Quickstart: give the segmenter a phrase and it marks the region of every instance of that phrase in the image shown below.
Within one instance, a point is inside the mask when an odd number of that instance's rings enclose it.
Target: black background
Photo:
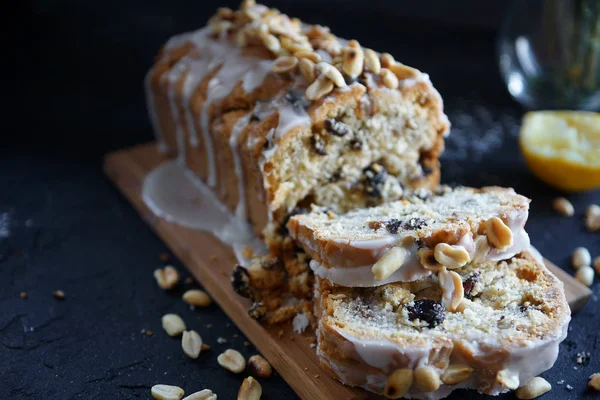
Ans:
[[[130,1],[77,2],[48,0],[22,5],[17,15],[32,24],[21,23],[5,40],[4,67],[17,67],[4,76],[5,97],[14,107],[7,106],[0,156],[0,399],[114,399],[149,398],[149,388],[156,383],[178,384],[189,393],[209,387],[223,399],[234,399],[244,375],[234,376],[217,365],[216,356],[229,346],[241,350],[245,357],[255,353],[254,347],[244,347],[242,334],[215,305],[205,310],[190,310],[179,298],[186,285],[170,294],[158,289],[152,276],[153,269],[162,265],[158,255],[168,250],[100,172],[103,153],[153,139],[144,104],[142,80],[158,47],[171,35],[202,26],[218,5],[236,6],[238,2]],[[391,52],[398,60],[428,72],[443,97],[453,128],[443,160],[443,181],[477,186],[495,184],[510,186],[533,200],[528,228],[533,243],[544,255],[573,274],[568,257],[579,244],[588,247],[594,256],[600,255],[600,237],[583,229],[582,217],[586,205],[600,202],[600,191],[569,196],[577,210],[573,218],[560,217],[551,211],[550,202],[558,193],[536,180],[526,168],[515,141],[523,109],[509,97],[498,73],[495,54],[496,32],[506,2],[454,1],[331,1],[272,1],[268,4],[309,22],[325,24],[342,37],[358,39],[365,46]],[[595,279],[593,299],[574,318],[554,369],[543,374],[554,387],[546,399],[594,398],[585,388],[589,374],[600,371],[598,312],[599,279]],[[194,362],[181,352],[179,340],[169,338],[160,327],[160,316],[167,312],[178,312],[213,348]],[[280,377],[261,381],[266,399],[296,398]],[[591,352],[591,361],[585,366],[574,363],[577,352]],[[461,390],[452,399],[475,399],[483,396]],[[55,300],[50,293],[59,288],[67,293],[64,301]],[[176,259],[171,262],[186,276],[185,270]],[[143,328],[155,332],[151,338],[140,333]],[[28,291],[29,300],[20,300],[20,291]],[[217,344],[217,337],[227,338],[228,344]],[[12,12],[4,18],[11,24]]]

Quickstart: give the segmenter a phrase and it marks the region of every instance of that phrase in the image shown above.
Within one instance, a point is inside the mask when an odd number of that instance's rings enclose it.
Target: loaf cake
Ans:
[[[471,262],[507,259],[530,247],[529,238],[524,228],[528,216],[529,200],[509,188],[486,187],[479,189],[460,187],[452,189],[445,186],[433,192],[421,190],[416,193],[407,194],[400,200],[375,207],[354,210],[342,215],[337,215],[321,207],[308,214],[293,216],[287,225],[291,236],[312,259],[310,265],[315,274],[336,284],[350,287],[375,286],[397,281],[408,282],[424,278],[445,265],[449,270],[459,268]]]
[[[277,251],[285,234],[285,222],[295,210],[309,204],[325,205],[337,213],[397,199],[405,189],[437,187],[439,180],[439,158],[449,126],[440,95],[433,87],[427,74],[398,62],[390,55],[362,47],[357,41],[338,38],[325,27],[303,23],[262,5],[246,0],[237,11],[221,7],[205,28],[173,37],[163,46],[146,78],[148,108],[161,150],[182,160],[190,171],[214,191],[231,212],[250,223],[255,233],[265,240],[272,250]]]
[[[328,280],[317,278],[315,293],[318,344],[317,349],[322,365],[342,382],[393,398],[439,399],[460,388],[473,388],[484,394],[494,395],[517,388],[551,367],[557,358],[559,344],[566,336],[570,313],[561,282],[545,268],[544,264],[525,251],[507,261],[474,263],[452,272],[454,284],[448,286],[435,274],[411,283],[393,283],[373,288],[351,288],[332,285]],[[453,313],[443,307],[443,298],[448,290],[460,305]]]

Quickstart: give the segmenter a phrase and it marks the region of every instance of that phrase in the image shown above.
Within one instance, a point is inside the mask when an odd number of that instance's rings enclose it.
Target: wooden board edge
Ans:
[[[290,340],[304,341],[305,337],[286,328],[284,341],[276,340],[272,332],[247,315],[247,305],[242,307],[242,298],[231,301],[229,291],[221,290],[221,283],[216,280],[213,274],[206,273],[204,268],[188,268],[196,277],[219,306],[238,327],[243,333],[268,360],[279,373],[302,399],[312,399],[335,398],[339,396],[349,399],[362,399],[368,397],[368,393],[362,390],[344,386],[329,375],[323,376],[324,372],[319,368],[316,375],[313,367],[309,373],[300,365],[303,361],[305,366],[309,361],[307,356],[305,360],[293,359],[289,352]],[[121,150],[107,154],[104,158],[103,170],[108,177],[120,190],[153,230],[173,251],[185,266],[205,262],[195,258],[193,253],[180,246],[176,239],[171,239],[169,231],[175,225],[151,216],[150,212],[135,193],[139,190],[127,176],[116,172],[125,168],[134,171],[140,167],[129,158],[130,151],[144,151],[148,144],[137,146],[128,150]],[[311,380],[311,387],[302,383],[307,379]]]

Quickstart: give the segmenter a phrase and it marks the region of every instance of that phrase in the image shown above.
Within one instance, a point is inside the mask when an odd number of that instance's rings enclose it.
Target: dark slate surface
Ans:
[[[188,393],[208,387],[225,399],[234,398],[243,376],[235,376],[221,369],[215,361],[219,351],[232,346],[248,356],[256,352],[216,306],[193,312],[178,298],[186,286],[169,295],[156,287],[151,271],[162,264],[158,254],[168,251],[101,173],[101,156],[106,152],[152,139],[142,93],[142,77],[160,43],[172,34],[200,26],[216,6],[208,3],[161,2],[81,2],[33,1],[32,30],[22,26],[15,36],[29,39],[6,64],[18,66],[6,83],[5,93],[17,93],[13,101],[27,111],[26,118],[15,112],[19,129],[3,134],[0,155],[0,360],[1,399],[116,399],[149,398],[149,387],[159,382],[181,385]],[[575,218],[558,217],[550,209],[551,199],[559,193],[538,182],[526,169],[515,140],[523,110],[509,98],[498,75],[494,57],[494,30],[400,17],[398,5],[393,13],[365,12],[365,7],[323,6],[315,2],[282,2],[278,7],[309,21],[327,23],[341,36],[354,37],[369,47],[389,50],[401,60],[428,72],[444,97],[453,128],[444,159],[444,181],[470,185],[507,184],[533,199],[528,227],[533,242],[545,256],[572,273],[568,259],[573,249],[581,244],[600,256],[600,236],[585,232],[582,221],[583,209],[591,202],[600,203],[600,191],[569,196],[576,208]],[[587,376],[600,370],[598,315],[599,279],[593,286],[595,297],[575,317],[554,369],[543,374],[555,387],[544,399],[594,398],[586,389]],[[160,326],[160,316],[167,312],[178,312],[213,348],[194,362],[183,355],[177,339],[168,338]],[[261,381],[266,399],[296,398],[292,391],[280,377]],[[593,356],[587,365],[575,364],[576,353],[586,351]],[[483,397],[469,392],[458,392],[451,399],[477,399]],[[50,295],[55,289],[63,289],[67,297],[60,302]],[[142,328],[155,332],[150,338],[141,333]],[[21,300],[19,292],[28,291],[29,299]],[[229,343],[217,344],[217,337],[225,337]],[[186,276],[181,263],[171,261]]]

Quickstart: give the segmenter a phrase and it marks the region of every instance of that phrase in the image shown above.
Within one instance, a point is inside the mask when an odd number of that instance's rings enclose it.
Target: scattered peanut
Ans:
[[[435,247],[434,252],[434,256],[436,261],[450,269],[454,269],[462,267],[470,261],[470,257],[469,254],[463,246],[450,245],[446,243],[438,243]]]
[[[277,38],[277,37],[271,34],[267,34],[262,36],[262,40],[265,47],[270,51],[275,54],[278,54],[281,48],[280,42]]]
[[[387,67],[387,68],[393,72],[399,80],[409,79],[413,79],[419,76],[419,71],[411,67],[399,63],[395,63]]]
[[[303,50],[302,51],[298,51],[294,53],[294,56],[300,60],[303,59],[307,59],[313,62],[313,63],[317,63],[321,61],[321,56],[317,53],[313,51],[309,51]]]
[[[417,254],[423,267],[426,269],[434,271],[439,271],[445,267],[435,259],[434,250],[426,248],[421,248],[423,249],[418,250]]]
[[[154,276],[157,282],[158,286],[162,289],[172,289],[178,284],[179,280],[179,273],[173,266],[167,266],[163,269],[156,269],[154,272]]]
[[[332,81],[323,75],[321,75],[310,85],[308,87],[305,94],[308,100],[316,100],[326,95],[332,91],[334,87],[334,85]]]
[[[305,80],[306,80],[310,83],[314,82],[316,78],[315,70],[315,66],[314,62],[307,58],[300,58],[299,63],[299,69],[301,73]]]
[[[414,372],[414,383],[417,389],[421,391],[426,393],[433,392],[439,389],[441,384],[440,377],[436,370],[429,366],[425,366],[416,368]]]
[[[597,391],[600,391],[600,373],[593,373],[589,378],[588,386],[593,389]]]
[[[573,216],[574,214],[574,208],[571,202],[565,198],[563,197],[558,197],[553,200],[552,206],[555,211],[564,216]]]
[[[343,52],[344,59],[343,64],[343,72],[351,78],[356,78],[362,73],[364,65],[364,53],[362,48],[358,47],[348,46]]]
[[[513,390],[517,389],[519,386],[519,381],[518,377],[506,370],[502,370],[497,373],[496,378],[497,382],[501,384],[507,388]]]
[[[381,65],[382,68],[388,68],[393,65],[395,64],[395,62],[394,58],[391,54],[387,53],[383,53],[380,57]]]
[[[552,387],[550,383],[543,378],[539,377],[534,377],[525,385],[517,389],[515,393],[518,399],[534,399],[551,390]]]
[[[237,400],[259,400],[262,395],[262,388],[258,381],[256,381],[253,377],[249,376],[250,377],[245,378],[239,390]]]
[[[491,249],[488,243],[487,237],[483,235],[476,237],[474,242],[475,246],[475,250],[472,256],[472,260],[471,261],[475,262],[479,262],[483,260],[487,255]]]
[[[461,364],[453,364],[448,367],[444,372],[441,377],[442,382],[447,385],[455,385],[469,378],[472,374],[474,370],[473,368],[467,365]]]
[[[403,368],[405,369],[398,369],[388,377],[384,390],[384,394],[387,398],[392,399],[399,399],[406,395],[413,383],[414,378],[413,371],[410,369]]]
[[[298,59],[296,57],[286,56],[281,56],[274,61],[271,67],[272,71],[280,74],[292,71],[295,69],[298,63]]]
[[[592,285],[594,278],[594,270],[589,266],[582,266],[577,270],[575,274],[575,278],[580,282],[589,287],[590,286]]]
[[[579,268],[583,266],[591,266],[591,255],[587,248],[583,247],[579,247],[574,250],[572,257],[572,264],[574,268]]]
[[[185,394],[184,390],[179,387],[175,386],[160,384],[156,384],[151,389],[151,394],[154,399],[161,400],[181,400]]]
[[[396,246],[390,249],[374,264],[372,268],[372,272],[374,276],[377,281],[382,281],[388,278],[397,270],[402,266],[407,256],[407,252],[404,248]]]
[[[590,204],[586,210],[585,223],[588,230],[594,232],[600,230],[600,206],[594,204]]]
[[[184,331],[182,337],[182,348],[185,354],[189,357],[194,359],[198,358],[202,348],[202,340],[198,333],[193,330],[188,331]]]
[[[319,62],[316,66],[317,71],[324,75],[328,78],[338,87],[345,87],[346,83],[343,77],[341,72],[336,68],[330,64],[323,62]]]
[[[248,368],[251,374],[257,377],[263,378],[267,378],[271,376],[272,372],[272,368],[269,362],[260,355],[254,355],[249,358],[248,363]]]
[[[364,63],[365,69],[372,73],[379,74],[381,69],[381,64],[379,59],[377,55],[374,50],[368,49],[364,49]]]
[[[208,389],[204,389],[204,390],[199,391],[185,397],[183,400],[217,400],[217,395],[212,392],[212,391]]]
[[[246,363],[244,358],[238,351],[231,349],[227,349],[225,352],[220,354],[217,359],[218,363],[224,368],[234,373],[240,373],[246,368]]]
[[[455,271],[449,271],[445,268],[442,268],[438,273],[438,277],[442,291],[442,302],[447,310],[452,312],[456,311],[458,307],[461,303],[464,297],[464,289],[462,283],[462,278]]]
[[[399,83],[397,78],[395,74],[388,69],[386,68],[381,68],[380,73],[382,80],[383,84],[388,88],[391,89],[395,89],[397,88]]]
[[[176,314],[169,313],[171,314],[166,314],[162,317],[161,322],[162,320],[162,326],[169,336],[177,336],[181,334],[186,330],[186,326],[184,322],[181,317]]]
[[[511,246],[513,243],[512,231],[510,229],[500,218],[496,217],[492,217],[486,221],[486,234],[489,244],[496,248],[501,250]]]
[[[201,307],[206,307],[210,305],[211,301],[210,297],[202,290],[198,289],[192,289],[187,291],[183,294],[182,299],[187,303],[194,306]]]

